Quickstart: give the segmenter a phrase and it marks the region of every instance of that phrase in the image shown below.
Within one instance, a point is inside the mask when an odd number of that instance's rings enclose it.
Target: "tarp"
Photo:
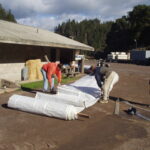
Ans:
[[[72,120],[77,119],[77,114],[82,111],[86,108],[91,106],[95,104],[100,97],[100,91],[95,80],[94,76],[88,76],[90,75],[83,77],[77,81],[71,84],[67,85],[63,85],[59,87],[58,88],[58,94],[54,95],[46,94],[37,92],[35,98],[27,97],[18,95],[14,95],[10,97],[8,103],[8,107],[14,108],[17,109],[24,111],[29,112],[40,114],[48,116],[55,117],[67,120]]]

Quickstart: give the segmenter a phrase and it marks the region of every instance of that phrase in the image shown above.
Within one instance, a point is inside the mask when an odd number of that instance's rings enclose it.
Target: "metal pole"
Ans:
[[[137,48],[137,41],[138,40],[134,39],[135,45],[136,50]]]
[[[81,61],[81,73],[84,73],[84,58],[82,58]]]

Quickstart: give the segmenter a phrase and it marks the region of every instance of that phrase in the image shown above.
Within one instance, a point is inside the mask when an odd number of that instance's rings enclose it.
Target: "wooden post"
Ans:
[[[60,49],[56,49],[56,62],[60,62]]]
[[[47,56],[48,55],[44,55],[45,60],[48,62],[50,62]]]
[[[86,114],[82,113],[78,113],[78,116],[88,118],[90,118],[90,116]]]
[[[0,88],[2,88],[2,82],[0,78]]]
[[[81,73],[84,73],[84,58],[82,58],[81,61]]]
[[[118,98],[115,103],[115,108],[114,113],[115,115],[119,115],[119,102],[120,102],[119,98]]]
[[[149,81],[149,96],[150,94],[150,79]]]

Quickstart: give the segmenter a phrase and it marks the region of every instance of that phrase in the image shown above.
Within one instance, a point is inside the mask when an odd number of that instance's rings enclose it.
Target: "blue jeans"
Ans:
[[[46,72],[46,70],[45,72],[42,68],[41,70],[43,77],[44,82],[43,85],[43,90],[46,91],[47,91],[49,86],[47,77]]]

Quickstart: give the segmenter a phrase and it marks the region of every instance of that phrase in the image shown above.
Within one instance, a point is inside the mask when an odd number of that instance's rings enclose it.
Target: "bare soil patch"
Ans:
[[[129,106],[123,103],[120,103],[120,116],[113,115],[115,104],[114,99],[119,97],[131,102],[146,104],[150,104],[149,84],[150,76],[150,66],[141,66],[130,64],[124,64],[112,63],[111,65],[112,69],[119,73],[120,79],[112,91],[110,100],[108,104],[102,104],[98,103],[91,107],[85,110],[84,112],[91,115],[91,119],[81,118],[79,120],[71,121],[66,121],[28,113],[10,109],[6,108],[5,106],[10,96],[16,93],[17,94],[25,95],[33,97],[35,94],[23,91],[18,91],[10,93],[7,93],[0,95],[0,150],[48,150],[52,149],[61,150],[111,150],[150,150],[150,126],[149,122],[139,118],[135,116],[129,116],[123,111],[129,108]],[[138,109],[143,115],[150,117],[150,112],[146,112]],[[94,64],[96,61],[87,61],[86,64]],[[137,105],[139,106],[150,111],[149,107]]]

